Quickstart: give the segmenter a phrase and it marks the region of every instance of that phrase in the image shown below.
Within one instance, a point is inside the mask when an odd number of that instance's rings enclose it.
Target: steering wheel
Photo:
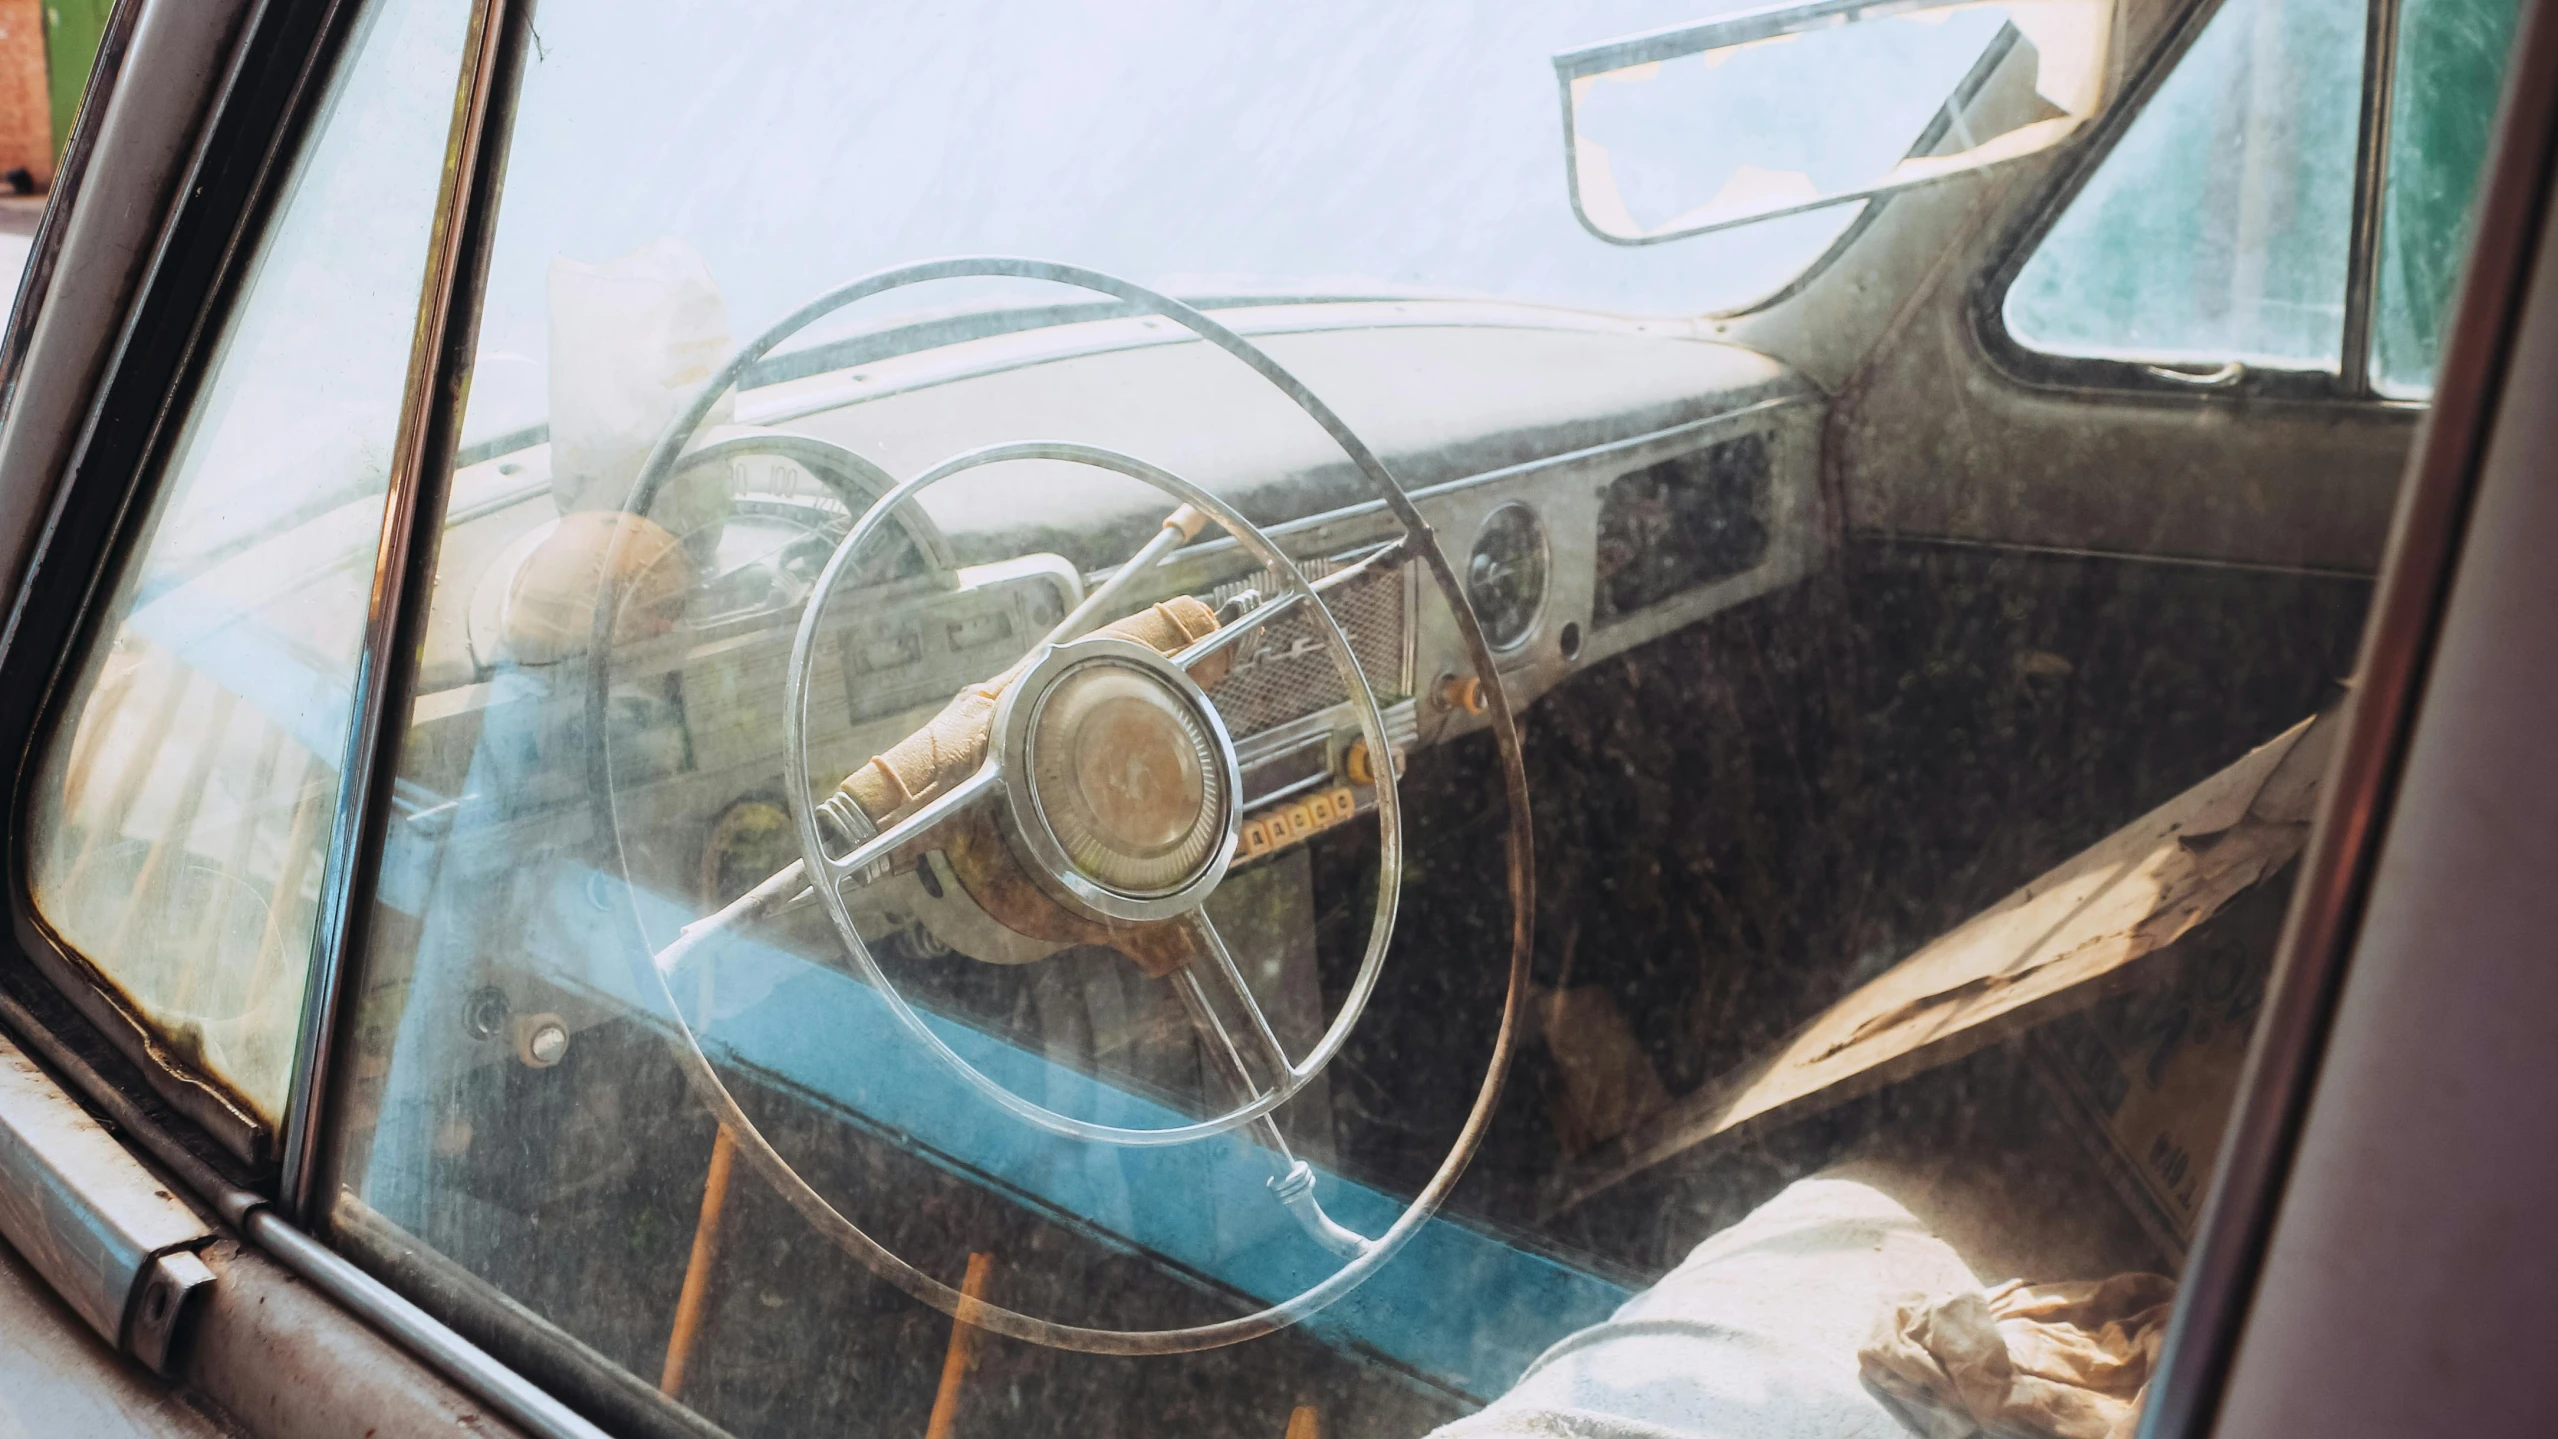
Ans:
[[[1401,866],[1399,798],[1390,776],[1375,786],[1382,870],[1366,952],[1340,1012],[1304,1061],[1289,1057],[1202,904],[1229,868],[1241,817],[1242,787],[1232,737],[1193,672],[1220,662],[1239,641],[1284,613],[1306,611],[1341,676],[1370,754],[1390,753],[1382,710],[1345,635],[1302,570],[1262,531],[1219,498],[1146,461],[1098,447],[1057,441],[997,445],[955,456],[908,481],[872,508],[840,544],[814,584],[795,636],[783,701],[786,791],[805,865],[851,958],[912,1035],[977,1091],[1015,1116],[1060,1136],[1134,1146],[1172,1145],[1203,1139],[1259,1119],[1302,1089],[1339,1051],[1372,992],[1391,939]],[[1106,635],[1043,644],[1003,693],[984,762],[880,831],[838,796],[821,807],[840,835],[872,831],[840,857],[828,849],[808,755],[809,700],[824,607],[877,527],[902,502],[945,478],[982,466],[1028,460],[1079,462],[1149,483],[1212,518],[1285,583],[1288,590],[1172,654]],[[1078,1119],[1026,1099],[973,1066],[924,1023],[875,962],[852,917],[845,889],[977,807],[992,808],[1046,896],[1105,934],[1131,925],[1175,924],[1248,1026],[1240,1041],[1226,1029],[1193,963],[1168,974],[1231,1079],[1259,1092],[1219,1116],[1185,1125],[1134,1129]],[[1117,792],[1095,806],[1078,768],[1135,759],[1139,793]],[[1274,1126],[1257,1136],[1284,1154]],[[1256,1086],[1254,1064],[1271,1071],[1273,1083]]]
[[[1117,451],[1063,441],[1004,444],[954,455],[879,496],[836,547],[806,600],[792,647],[784,697],[785,788],[802,858],[718,914],[694,923],[649,962],[677,1063],[747,1163],[819,1233],[911,1297],[992,1332],[1069,1350],[1112,1355],[1166,1354],[1218,1347],[1271,1333],[1315,1313],[1376,1273],[1438,1210],[1482,1141],[1506,1078],[1526,994],[1532,918],[1530,814],[1514,717],[1466,591],[1417,508],[1378,458],[1330,408],[1259,347],[1182,302],[1102,272],[1036,259],[966,256],[880,271],[819,296],[746,344],[707,381],[654,445],[623,509],[644,515],[705,417],[748,366],[805,325],[864,298],[927,281],[995,276],[1076,285],[1154,312],[1241,361],[1289,398],[1338,443],[1403,527],[1403,538],[1358,562],[1360,570],[1419,557],[1448,603],[1482,683],[1508,801],[1507,866],[1513,917],[1507,989],[1492,1054],[1471,1110],[1440,1167],[1382,1235],[1359,1236],[1323,1213],[1311,1166],[1293,1156],[1270,1115],[1337,1056],[1370,1000],[1391,940],[1402,870],[1400,804],[1383,711],[1322,591],[1350,576],[1312,582],[1273,540],[1226,501],[1157,465]],[[1188,1144],[1246,1126],[1273,1161],[1272,1191],[1310,1238],[1345,1261],[1327,1278],[1281,1303],[1223,1322],[1161,1331],[1063,1325],[966,1296],[891,1252],[820,1195],[767,1141],[722,1081],[674,999],[669,972],[710,935],[785,907],[813,888],[855,967],[914,1038],[969,1088],[1016,1119],[1065,1138],[1129,1146]],[[1159,489],[1202,520],[1175,520],[1003,677],[980,760],[873,819],[843,788],[817,784],[809,751],[811,677],[820,653],[820,616],[867,546],[933,484],[977,467],[1029,459],[1103,468]],[[1059,1112],[1016,1094],[962,1058],[908,1004],[863,942],[847,894],[937,832],[958,833],[990,816],[1042,904],[1086,936],[1160,958],[1211,1057],[1243,1098],[1209,1119],[1152,1129],[1107,1125]],[[1290,612],[1303,612],[1342,679],[1372,763],[1381,873],[1365,954],[1339,1012],[1302,1060],[1281,1044],[1203,906],[1234,858],[1243,799],[1235,746],[1201,678],[1219,674],[1237,641]],[[1209,519],[1276,576],[1283,592],[1170,645],[1075,629]],[[591,650],[590,714],[607,700],[615,564],[607,562]],[[597,727],[600,789],[616,860],[630,877],[613,810],[609,751]],[[1219,1000],[1246,1020],[1240,1037],[1219,1017]],[[1092,766],[1116,766],[1110,783],[1090,783]]]

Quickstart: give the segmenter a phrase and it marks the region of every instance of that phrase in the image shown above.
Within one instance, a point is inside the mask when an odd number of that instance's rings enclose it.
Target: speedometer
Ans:
[[[1529,505],[1514,501],[1495,508],[1481,524],[1467,564],[1466,589],[1488,642],[1494,649],[1512,649],[1523,643],[1533,631],[1545,601],[1549,567],[1548,545],[1541,522]]]

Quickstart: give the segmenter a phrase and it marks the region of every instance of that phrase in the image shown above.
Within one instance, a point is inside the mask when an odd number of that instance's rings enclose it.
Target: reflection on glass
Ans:
[[[1994,227],[1954,203],[1871,206],[1853,267],[1812,263],[1853,207],[1651,248],[1591,236],[1558,186],[1552,56],[1570,43],[1698,18],[1674,0],[1501,10],[1444,3],[1212,15],[1188,7],[762,8],[712,27],[681,6],[545,4],[511,135],[472,387],[335,1109],[330,1234],[350,1255],[521,1354],[579,1344],[617,1429],[1412,1435],[1641,1395],[1711,1395],[1728,1432],[1889,1432],[1857,1359],[1904,1290],[2109,1278],[2109,1314],[2145,1333],[2184,1255],[2329,731],[2307,723],[2351,647],[2364,588],[2320,575],[1880,541],[1838,523],[1829,497],[1870,484],[1966,494],[2007,482],[1880,423],[1840,454],[1831,397],[1895,393],[1858,331],[1980,278]],[[1839,106],[1875,164],[1950,156],[2037,123],[2043,51],[2011,4],[1945,14]],[[1355,1293],[1238,1346],[1137,1358],[954,1319],[989,1311],[1140,1336],[1233,1320],[1328,1282],[1413,1205],[1463,1134],[1514,993],[1520,1056],[1463,1183]],[[1526,728],[1538,902],[1515,991],[1508,802],[1484,683],[1441,581],[1406,556],[1344,429],[1400,476],[1474,599]],[[1188,295],[1338,411],[1339,430],[1181,323],[1065,272],[992,262],[848,304],[750,354],[753,336],[883,267],[1025,251]],[[2266,141],[2178,172],[2217,193],[2321,184],[2324,151]],[[1738,147],[1625,182],[1656,218],[1743,164]],[[1749,322],[1699,321],[1739,285],[1838,285]],[[2131,471],[2091,404],[2050,431],[2101,456],[2073,487]],[[2287,274],[2292,230],[2237,227],[2238,263]],[[1592,87],[1592,125],[1632,124],[1643,83]],[[2220,42],[2195,54],[2211,95],[2236,85]],[[735,373],[694,431],[677,425],[710,377]],[[1269,1113],[1158,1144],[1287,1088]]]
[[[31,885],[38,910],[176,1052],[228,1086],[269,1122],[283,1111],[348,709],[469,7],[457,0],[370,7],[215,359],[138,547],[108,600],[103,636],[77,674],[62,728],[46,753],[30,813]]]
[[[2389,136],[2373,346],[2373,383],[2383,394],[2413,398],[2429,395],[2460,262],[2467,251],[2476,198],[2519,10],[2514,0],[2402,0]]]
[[[1822,19],[1775,35],[1745,21],[1749,36],[1636,39],[1557,59],[1567,82],[1575,200],[1584,221],[1610,240],[1657,241],[1905,186],[2040,150],[2068,136],[2102,104],[2112,10],[2096,0],[2021,0],[2008,4],[1964,4]]]
[[[2227,362],[2288,369],[2334,368],[2340,355],[2365,7],[2350,0],[2228,0],[2140,112],[2019,273],[2005,301],[2006,326],[2019,342],[2043,352],[2215,366]]]
[[[805,0],[759,7],[753,24],[708,34],[672,9],[571,0],[544,8],[545,53],[529,64],[502,242],[490,282],[465,444],[545,424],[551,259],[599,263],[670,235],[695,248],[722,286],[738,337],[752,334],[827,283],[928,256],[988,252],[1071,258],[1201,302],[1328,297],[1470,296],[1619,314],[1686,315],[1739,307],[1775,291],[1823,254],[1855,206],[1635,259],[1594,249],[1559,181],[1552,54],[1592,38],[1698,19],[1698,0],[1618,0],[1558,7],[1318,0],[1277,11],[1151,8],[1142,34],[1111,4],[865,10],[852,41],[841,6]],[[905,301],[939,310],[984,302],[955,286]],[[553,30],[590,37],[568,52],[547,48]]]

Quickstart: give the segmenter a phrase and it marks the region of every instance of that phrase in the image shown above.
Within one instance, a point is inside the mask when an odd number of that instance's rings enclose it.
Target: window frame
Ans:
[[[200,388],[218,335],[355,11],[353,0],[267,0],[246,17],[131,302],[116,320],[117,343],[83,416],[70,463],[53,480],[0,654],[0,742],[15,745],[17,812],[68,678],[97,634],[100,607],[133,546],[187,405]],[[19,824],[0,831],[13,934],[32,966],[0,955],[0,997],[34,991],[47,1024],[68,1005],[138,1066],[145,1080],[233,1159],[225,1173],[279,1179],[288,1207],[307,1197],[339,1033],[334,1024],[391,811],[390,778],[406,718],[399,705],[423,628],[440,527],[417,521],[439,514],[468,369],[530,6],[523,0],[479,0],[467,82],[421,305],[360,678],[362,690],[336,815],[305,1030],[311,1068],[298,1067],[284,1141],[300,1138],[301,1169],[268,1170],[256,1143],[200,1111],[203,1083],[158,1048],[34,913]],[[2322,826],[2288,940],[2283,998],[2299,1011],[2260,1049],[2240,1098],[2245,1129],[2234,1119],[2229,1151],[2251,1163],[2218,1165],[2209,1226],[2219,1241],[2190,1267],[2150,1432],[2181,1432],[2208,1417],[2254,1274],[2249,1225],[2261,1226],[2285,1183],[2281,1162],[2307,1097],[2342,954],[2372,822],[2368,811]],[[2471,395],[2442,409],[2398,542],[2363,667],[2377,670],[2348,794],[2385,790],[2430,627],[2440,619],[2441,569],[2455,549],[2479,400]],[[2218,6],[2195,0],[2096,141],[2044,190],[1973,292],[1998,337],[1997,308],[2022,258]],[[2443,362],[2455,395],[2492,387],[2501,333],[2485,322],[2519,289],[2507,266],[2482,262],[2466,282]],[[2491,155],[2474,255],[2510,259],[2511,235],[2540,192],[2504,173],[2529,161]],[[2372,257],[2360,248],[2365,215],[2375,235],[2385,132],[2375,135],[2368,49],[2362,169],[2358,169],[2356,250],[2363,301],[2360,353],[2368,356]],[[2206,393],[2162,381],[2136,388],[2203,401],[2260,393],[2243,383]],[[37,317],[30,309],[11,321],[7,351],[23,355]],[[2319,397],[2413,407],[2371,395],[2366,372],[2358,396],[2331,382]],[[2396,0],[2374,0],[2374,26],[2395,29]],[[292,1220],[313,1229],[326,1217],[296,1208]],[[2500,137],[2542,113],[2500,119]]]
[[[283,1124],[270,1127],[223,1087],[167,1050],[96,965],[54,931],[33,906],[20,826],[0,840],[12,930],[36,970],[136,1067],[162,1099],[204,1131],[246,1173],[274,1176],[287,1212],[305,1217],[322,1167],[317,1153],[341,1015],[392,805],[394,698],[404,690],[431,585],[436,534],[418,532],[418,517],[439,507],[453,466],[438,447],[458,421],[522,44],[508,38],[531,24],[524,0],[477,0],[466,101],[458,107],[406,391],[338,801],[334,808],[292,1086]],[[357,18],[357,0],[282,0],[255,8],[242,27],[94,400],[79,450],[58,483],[0,672],[0,738],[20,754],[10,781],[21,812],[37,754],[102,623],[101,610],[132,550],[221,333]],[[2336,398],[2332,377],[2256,371],[2207,394],[2118,362],[2073,361],[2024,349],[1998,323],[1998,302],[2032,248],[2217,9],[2219,0],[2194,0],[2128,93],[2005,243],[1974,292],[1991,356],[2061,371],[2027,378],[2070,388],[2129,388],[2201,399],[2296,392],[2305,377],[2322,398]],[[2375,46],[2368,42],[2349,315],[2363,315],[2361,353],[2367,353],[2378,207],[2372,200],[2389,96],[2373,92]],[[1882,208],[1874,201],[1802,276],[1748,310],[1762,309],[1813,282]],[[2373,34],[2394,37],[2397,0],[2371,0]],[[34,311],[16,318],[2,353],[15,360],[34,330]]]
[[[168,1052],[107,979],[45,922],[33,903],[23,821],[41,747],[101,626],[103,609],[147,514],[149,497],[173,456],[180,415],[201,387],[216,337],[245,278],[250,242],[262,232],[280,195],[287,158],[303,136],[346,18],[334,4],[289,0],[243,18],[205,107],[201,135],[179,168],[175,195],[122,315],[110,322],[112,348],[70,439],[70,458],[53,484],[18,597],[12,634],[0,660],[0,738],[18,757],[8,777],[11,822],[0,835],[10,929],[36,976],[65,998],[166,1104],[193,1123],[238,1172],[253,1175],[273,1167],[273,1132],[236,1097]],[[12,349],[33,344],[34,316],[23,314],[12,321]],[[92,165],[132,163],[107,136]],[[83,126],[107,106],[84,105]]]
[[[44,744],[61,723],[82,663],[101,639],[115,585],[137,555],[154,496],[170,471],[188,412],[205,387],[222,336],[360,19],[360,0],[235,2],[201,114],[149,117],[144,125],[193,135],[124,312],[108,322],[115,338],[46,501],[0,661],[0,742],[17,756],[7,778],[12,821],[0,835],[9,925],[29,974],[0,963],[0,988],[59,996],[203,1142],[192,1145],[234,1179],[277,1194],[299,1220],[325,1095],[348,939],[360,853],[349,841],[386,807],[375,795],[377,711],[386,685],[399,680],[396,622],[409,595],[410,523],[445,463],[417,463],[456,411],[461,380],[444,327],[452,306],[458,230],[487,208],[461,186],[486,182],[477,127],[490,111],[492,35],[521,25],[492,25],[493,16],[522,16],[521,0],[476,0],[403,395],[382,540],[354,685],[356,703],[335,803],[286,1115],[271,1125],[223,1085],[173,1053],[122,996],[103,966],[71,946],[39,913],[31,891],[26,827]],[[13,358],[34,343],[35,314],[14,316],[6,345]],[[93,164],[118,163],[112,131]],[[49,213],[47,227],[72,228]],[[120,0],[139,15],[143,0]]]
[[[1968,301],[1971,334],[1996,374],[2027,389],[2076,393],[2095,392],[2199,405],[2254,400],[2342,403],[2393,411],[2421,411],[2429,400],[2383,396],[2370,376],[2380,229],[2400,0],[2367,0],[2340,350],[2336,371],[2261,368],[2236,363],[2209,372],[2125,359],[2069,355],[2031,347],[2008,330],[2004,312],[2011,285],[2222,7],[2223,0],[2193,0],[2172,23],[2171,33],[2126,85],[2121,100],[2097,120],[2087,140],[2047,176],[1972,285]]]

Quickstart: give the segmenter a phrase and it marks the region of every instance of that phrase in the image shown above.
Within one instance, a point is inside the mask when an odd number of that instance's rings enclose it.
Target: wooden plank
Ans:
[[[2139,983],[2144,959],[2167,947],[2297,855],[2304,841],[2337,722],[2324,714],[2306,720],[1938,938],[1794,1031],[1768,1053],[1710,1082],[1555,1176],[1546,1190],[1544,1211],[1556,1214],[1670,1158],[1816,1112],[1954,1060]]]

